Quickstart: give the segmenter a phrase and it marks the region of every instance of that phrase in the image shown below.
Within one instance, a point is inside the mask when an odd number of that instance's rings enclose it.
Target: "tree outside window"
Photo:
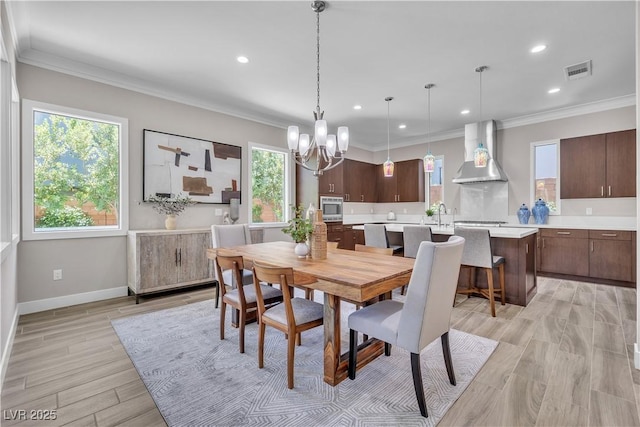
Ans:
[[[252,187],[251,214],[251,223],[279,223],[286,222],[286,179],[288,167],[288,157],[286,152],[271,150],[254,146],[251,149],[251,183]]]

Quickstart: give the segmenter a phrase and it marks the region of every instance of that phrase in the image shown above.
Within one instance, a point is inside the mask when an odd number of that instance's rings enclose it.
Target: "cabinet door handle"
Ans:
[[[601,197],[604,197],[604,186],[601,186]]]
[[[608,196],[611,196],[611,187],[609,184],[608,189]]]
[[[545,248],[545,240],[543,237],[542,242],[542,248]]]
[[[178,266],[178,250],[176,247],[175,252],[175,265]]]
[[[529,244],[527,243],[525,243],[525,253],[528,254],[529,252]]]
[[[181,258],[182,260],[181,253],[181,247],[178,251],[178,262],[181,267]]]
[[[361,202],[364,202],[364,195],[361,195]]]
[[[591,244],[591,252],[594,252],[594,242],[592,239]]]
[[[601,236],[606,237],[617,237],[617,233],[602,233]]]
[[[560,235],[571,235],[571,232],[562,231],[558,231],[557,234]]]

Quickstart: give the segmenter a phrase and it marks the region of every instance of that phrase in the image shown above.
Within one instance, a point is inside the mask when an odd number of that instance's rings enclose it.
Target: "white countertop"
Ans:
[[[539,230],[534,227],[510,227],[473,227],[476,228],[485,228],[489,230],[491,237],[506,238],[519,239],[535,233]],[[451,235],[455,234],[453,228],[449,226],[444,226],[438,227],[438,225],[424,224],[430,226],[433,234]],[[418,224],[400,223],[385,223],[388,232],[402,232],[405,225],[416,225]],[[364,225],[355,225],[352,229],[359,230],[364,230]]]

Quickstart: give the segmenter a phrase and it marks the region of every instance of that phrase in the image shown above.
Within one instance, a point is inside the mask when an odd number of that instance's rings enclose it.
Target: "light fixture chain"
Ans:
[[[321,118],[320,113],[321,112],[320,105],[320,12],[319,9],[316,13],[317,17],[317,50],[316,54],[317,58],[317,105],[316,109],[318,116],[319,120]]]
[[[387,117],[388,125],[388,159],[390,156],[390,118],[389,120],[390,114],[390,103],[391,99],[387,99],[388,111]]]

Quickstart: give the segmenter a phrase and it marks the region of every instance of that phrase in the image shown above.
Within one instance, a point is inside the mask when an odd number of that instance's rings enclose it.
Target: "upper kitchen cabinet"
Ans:
[[[322,175],[320,175],[318,180],[319,184],[319,194],[322,195],[343,196],[344,190],[343,183],[344,185],[343,172],[346,160],[345,161],[331,169],[324,171]]]
[[[425,198],[424,176],[423,163],[421,158],[416,160],[401,161],[395,163],[395,169],[393,177],[384,177],[382,165],[378,165],[376,169],[378,188],[378,202],[424,202]]]
[[[343,176],[344,202],[377,202],[376,172],[376,165],[364,162],[346,159],[343,165]]]
[[[561,199],[616,197],[636,197],[635,177],[636,171],[636,130],[631,130],[565,139],[560,141],[560,157],[561,164],[560,171]]]

